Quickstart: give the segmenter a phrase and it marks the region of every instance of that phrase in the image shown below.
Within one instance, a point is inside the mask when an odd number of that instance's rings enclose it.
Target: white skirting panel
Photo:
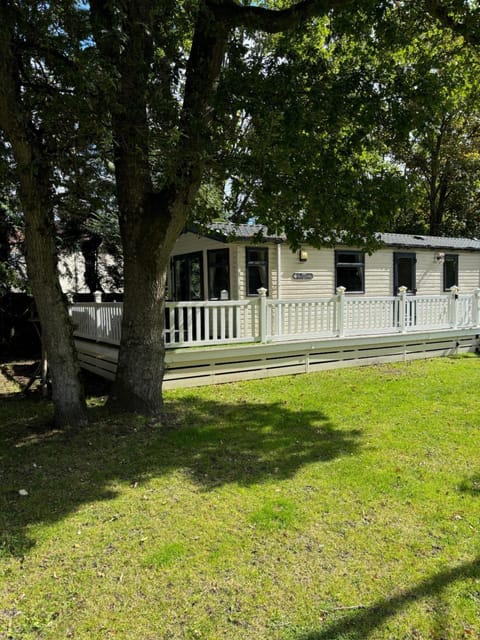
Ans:
[[[208,348],[186,348],[167,351],[165,357],[166,371],[163,385],[165,389],[223,383],[249,379],[306,373],[335,368],[357,366],[453,355],[465,352],[479,351],[480,337],[477,329],[467,330],[463,329],[418,333],[330,339],[315,341],[293,341],[289,342]],[[114,346],[82,339],[75,339],[81,367],[112,381],[115,377],[118,349]]]

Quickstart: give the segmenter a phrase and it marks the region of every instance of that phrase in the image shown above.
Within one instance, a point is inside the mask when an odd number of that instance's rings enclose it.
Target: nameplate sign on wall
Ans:
[[[305,272],[296,272],[292,274],[292,278],[295,280],[311,280],[315,277],[313,273]]]

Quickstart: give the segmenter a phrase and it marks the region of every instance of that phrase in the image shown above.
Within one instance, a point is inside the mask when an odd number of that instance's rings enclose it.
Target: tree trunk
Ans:
[[[206,159],[210,155],[211,127],[214,115],[214,97],[217,90],[230,32],[238,25],[273,32],[296,26],[307,17],[327,12],[333,7],[346,5],[351,0],[305,0],[284,11],[271,11],[254,6],[248,7],[226,0],[202,0],[198,5],[190,53],[185,70],[185,84],[183,104],[178,120],[176,142],[172,142],[158,191],[152,176],[151,159],[151,125],[150,84],[151,65],[158,42],[152,36],[156,29],[152,3],[145,0],[122,3],[122,11],[112,12],[113,3],[106,0],[91,0],[90,5],[98,46],[108,63],[116,69],[116,96],[111,105],[116,184],[124,258],[124,305],[118,370],[109,401],[124,410],[137,412],[156,417],[162,412],[162,384],[164,369],[164,317],[166,276],[171,252],[193,206],[202,180]],[[123,38],[120,45],[110,37],[111,26],[122,16]],[[177,94],[178,88],[170,88],[171,97]]]
[[[49,370],[52,381],[52,394],[54,405],[54,420],[57,427],[81,427],[87,424],[86,410],[83,392],[80,382],[72,331],[58,277],[55,241],[55,231],[50,210],[40,194],[43,187],[35,177],[31,166],[19,165],[18,169],[20,176],[20,194],[25,216],[25,247],[28,274],[36,304],[42,331],[42,344],[48,355]]]
[[[121,344],[116,378],[109,397],[109,404],[117,409],[160,418],[163,407],[162,387],[164,372],[164,359],[165,293],[171,252],[184,224],[188,209],[184,200],[169,199],[165,193],[146,201],[139,211],[130,213],[130,217],[123,217],[121,222],[122,238],[124,249],[124,295]]]
[[[144,253],[135,260],[127,259],[127,252],[124,267],[125,290],[122,325],[122,347],[119,352],[119,360],[116,379],[111,391],[109,401],[115,408],[131,412],[136,412],[155,417],[160,415],[163,407],[162,386],[164,371],[164,323],[166,267],[154,264]]]
[[[444,220],[446,199],[449,178],[447,167],[449,165],[442,160],[445,136],[449,123],[449,117],[444,117],[437,135],[430,162],[430,169],[429,190],[428,194],[429,202],[429,233],[435,236],[441,234],[442,226]]]

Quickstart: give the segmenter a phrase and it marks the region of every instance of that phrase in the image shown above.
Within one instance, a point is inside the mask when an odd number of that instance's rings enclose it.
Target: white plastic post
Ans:
[[[478,288],[473,292],[472,309],[472,320],[473,326],[478,327],[480,324],[480,288]]]
[[[95,340],[99,340],[102,334],[101,327],[101,315],[99,306],[102,301],[102,291],[95,291],[93,295],[94,299],[95,309]]]
[[[259,297],[259,337],[261,343],[265,343],[267,336],[267,301],[266,297],[267,291],[263,286],[257,290]]]
[[[399,327],[399,331],[402,333],[406,333],[406,302],[407,286],[400,286],[398,290]]]
[[[458,294],[459,288],[455,285],[450,288],[449,314],[449,322],[451,327],[454,328],[457,326],[457,316]]]
[[[336,326],[337,333],[337,337],[343,337],[345,328],[345,297],[346,287],[340,286],[336,288],[337,298],[336,303],[337,307],[336,312],[337,322],[337,328]]]

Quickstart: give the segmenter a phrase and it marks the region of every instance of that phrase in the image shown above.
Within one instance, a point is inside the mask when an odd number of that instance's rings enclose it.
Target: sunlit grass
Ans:
[[[13,397],[0,401],[0,638],[4,640],[121,638],[126,640],[187,639],[323,640],[480,638],[480,397],[480,359],[470,357],[336,371],[167,393],[167,424],[153,427],[137,417],[117,419],[108,415],[95,399],[91,406],[92,425],[83,433],[70,435],[51,429],[49,405]]]

